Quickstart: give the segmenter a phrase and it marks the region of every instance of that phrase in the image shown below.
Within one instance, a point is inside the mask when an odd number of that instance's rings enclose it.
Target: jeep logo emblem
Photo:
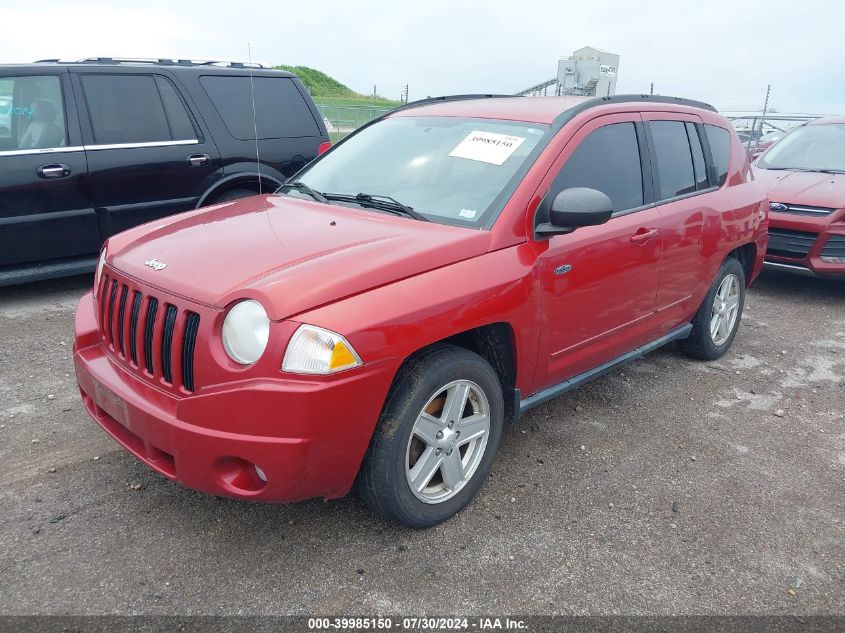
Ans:
[[[153,258],[144,262],[144,265],[152,268],[157,271],[163,270],[167,265],[164,263],[157,260]]]

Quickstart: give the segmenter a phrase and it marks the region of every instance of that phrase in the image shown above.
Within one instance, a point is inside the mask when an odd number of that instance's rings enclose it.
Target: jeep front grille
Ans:
[[[149,293],[130,280],[121,279],[116,274],[105,274],[98,294],[99,300],[100,330],[104,342],[119,360],[149,378],[159,380],[167,385],[191,392],[195,390],[194,355],[200,320],[198,313],[177,306]]]

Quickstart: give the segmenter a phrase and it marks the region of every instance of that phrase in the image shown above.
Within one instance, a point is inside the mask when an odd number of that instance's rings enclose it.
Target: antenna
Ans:
[[[259,145],[257,129],[257,123],[254,88],[253,67],[251,53],[251,44],[248,43],[249,72],[251,93],[252,106],[253,122],[255,138],[255,151],[258,175],[259,187],[259,194],[263,193],[262,192],[261,167],[260,158]]]

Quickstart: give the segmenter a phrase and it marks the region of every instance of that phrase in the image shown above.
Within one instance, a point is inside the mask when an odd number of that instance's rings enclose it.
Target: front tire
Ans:
[[[680,343],[683,350],[689,356],[702,360],[715,360],[721,358],[730,348],[738,330],[744,306],[746,285],[744,268],[737,259],[730,257],[723,263],[715,280],[693,320],[693,329],[689,337]]]
[[[358,494],[371,509],[398,523],[414,528],[430,527],[448,519],[468,505],[489,475],[501,438],[504,416],[504,407],[501,386],[495,370],[481,357],[467,350],[449,345],[439,345],[406,362],[399,371],[387,399],[356,482]]]

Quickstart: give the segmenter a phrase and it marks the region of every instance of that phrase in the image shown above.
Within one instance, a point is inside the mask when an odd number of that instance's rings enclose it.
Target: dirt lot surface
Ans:
[[[747,314],[731,354],[715,364],[688,361],[670,347],[534,410],[507,431],[490,480],[474,503],[454,520],[426,532],[401,529],[375,518],[356,499],[271,506],[221,499],[186,490],[162,478],[125,453],[88,418],[80,402],[70,361],[74,307],[91,280],[78,278],[0,290],[0,614],[194,613],[289,614],[479,614],[483,613],[642,614],[845,614],[845,284],[765,274],[749,294]]]

